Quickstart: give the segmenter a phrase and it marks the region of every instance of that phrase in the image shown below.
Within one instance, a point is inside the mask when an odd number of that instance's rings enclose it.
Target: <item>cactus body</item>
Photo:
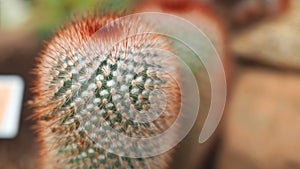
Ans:
[[[33,90],[35,97],[33,104],[35,108],[35,116],[38,121],[37,125],[39,138],[41,145],[41,168],[166,168],[171,156],[170,152],[155,157],[143,158],[133,158],[125,157],[106,151],[105,148],[112,148],[117,151],[128,151],[126,146],[114,145],[110,140],[113,135],[108,128],[111,128],[119,133],[132,137],[149,137],[157,135],[166,130],[175,121],[180,105],[180,91],[174,80],[167,74],[171,73],[174,76],[179,76],[178,65],[176,59],[162,54],[161,51],[171,51],[168,41],[163,36],[143,33],[152,31],[151,27],[138,19],[127,22],[118,22],[102,30],[97,31],[118,17],[114,16],[95,16],[77,20],[58,31],[46,46],[38,59],[38,65],[35,70],[36,82]],[[162,145],[145,145],[146,149],[150,151]],[[157,111],[161,111],[158,118],[152,121],[146,121],[157,116]],[[116,38],[121,36],[126,38],[116,42]],[[164,97],[160,93],[155,91],[163,91]],[[135,35],[127,37],[127,34]],[[138,153],[144,154],[144,150]]]

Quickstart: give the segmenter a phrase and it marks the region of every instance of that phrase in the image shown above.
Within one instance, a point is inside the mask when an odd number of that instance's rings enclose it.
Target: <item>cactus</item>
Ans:
[[[37,130],[41,149],[40,154],[40,168],[167,168],[171,159],[172,151],[154,157],[140,158],[134,158],[126,157],[106,151],[103,147],[99,147],[98,143],[105,146],[115,146],[106,141],[112,136],[106,128],[110,127],[122,134],[132,137],[149,137],[157,135],[166,130],[174,121],[178,114],[180,106],[180,91],[178,85],[166,72],[179,78],[179,67],[176,59],[162,54],[161,51],[167,51],[172,52],[169,41],[161,35],[147,34],[140,34],[144,32],[151,32],[153,28],[139,19],[134,19],[129,22],[118,22],[100,32],[98,30],[119,17],[112,15],[103,15],[101,16],[90,16],[76,20],[58,31],[50,41],[46,44],[45,48],[38,58],[38,64],[34,71],[36,78],[33,90],[34,96],[33,105],[35,109],[34,116],[37,120]],[[165,108],[157,120],[143,122],[139,119],[151,118],[155,110],[161,110],[163,105]],[[118,36],[126,36],[127,32],[136,35],[128,37],[108,48]],[[157,148],[158,144],[145,145],[149,150]],[[155,95],[155,91],[163,91],[165,97]],[[121,152],[127,147],[116,146]],[[98,33],[95,41],[91,40],[96,32]]]

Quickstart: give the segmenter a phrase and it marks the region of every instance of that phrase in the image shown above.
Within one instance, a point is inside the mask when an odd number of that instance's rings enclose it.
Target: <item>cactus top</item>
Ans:
[[[129,22],[115,21],[116,16],[95,16],[77,20],[58,31],[45,47],[38,60],[38,65],[35,70],[36,82],[33,91],[35,95],[34,105],[35,109],[35,116],[38,120],[38,133],[42,148],[41,161],[43,168],[140,168],[166,168],[171,153],[166,153],[162,155],[145,159],[124,157],[107,151],[107,149],[120,153],[129,149],[131,143],[118,144],[114,142],[115,132],[134,138],[155,136],[167,129],[175,120],[180,107],[180,90],[174,77],[179,77],[179,67],[176,59],[169,54],[173,52],[166,37],[152,33],[153,28],[139,19],[135,19]],[[150,145],[146,145],[139,151],[133,151],[130,153],[142,154],[157,148],[162,143],[154,143]]]

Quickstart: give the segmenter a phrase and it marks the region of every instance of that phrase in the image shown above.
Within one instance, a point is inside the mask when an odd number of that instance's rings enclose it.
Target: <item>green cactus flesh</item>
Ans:
[[[167,168],[171,155],[171,151],[154,157],[142,158],[131,158],[122,156],[106,151],[103,147],[112,148],[117,151],[129,151],[126,146],[115,145],[110,140],[113,135],[108,128],[110,128],[119,133],[132,137],[149,137],[157,135],[168,129],[177,117],[180,104],[180,91],[174,80],[168,74],[179,77],[177,60],[172,57],[162,54],[162,50],[171,52],[168,41],[164,36],[150,34],[138,34],[145,32],[150,32],[153,28],[139,20],[133,20],[129,23],[121,22],[103,32],[98,33],[100,38],[96,41],[91,40],[94,34],[102,27],[116,18],[115,16],[96,16],[78,20],[58,31],[46,46],[38,59],[38,65],[35,70],[36,82],[33,91],[35,95],[34,103],[41,151],[41,168]],[[108,48],[119,35],[123,36],[129,32],[135,35],[113,44],[112,48]],[[144,150],[135,153],[143,155],[145,150],[150,151],[162,145],[154,144],[146,145]],[[157,111],[163,111],[156,120],[145,122],[139,120],[155,117]],[[155,95],[155,91],[164,91],[165,97]],[[177,137],[173,135],[170,139]]]

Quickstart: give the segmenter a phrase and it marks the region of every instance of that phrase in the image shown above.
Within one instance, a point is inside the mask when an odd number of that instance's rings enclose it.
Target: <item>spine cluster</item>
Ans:
[[[35,108],[39,138],[41,145],[41,168],[59,168],[166,168],[170,160],[171,153],[165,153],[156,157],[142,158],[130,158],[109,152],[105,149],[115,150],[114,152],[130,151],[127,146],[117,144],[112,140],[116,133],[136,138],[156,136],[169,128],[177,117],[180,107],[180,90],[175,80],[179,75],[179,67],[176,59],[166,53],[171,51],[169,42],[164,36],[144,32],[152,32],[152,28],[138,19],[127,22],[118,21],[107,27],[105,26],[115,20],[117,16],[96,16],[78,20],[58,31],[46,46],[38,59],[38,65],[35,70],[36,78],[34,89],[35,98],[33,104]],[[131,152],[143,154],[145,150],[150,151],[162,145],[154,144],[148,145],[140,152]],[[118,37],[125,37],[119,41]]]

